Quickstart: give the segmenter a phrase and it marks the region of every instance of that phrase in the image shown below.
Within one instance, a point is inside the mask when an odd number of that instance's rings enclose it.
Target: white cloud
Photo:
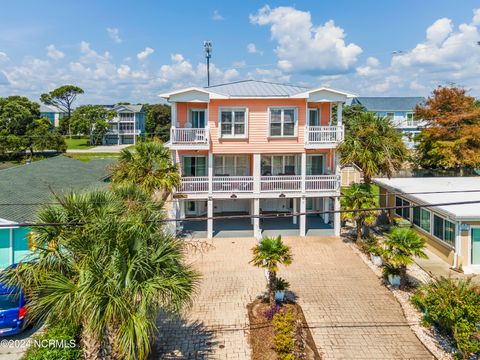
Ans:
[[[247,49],[248,53],[252,53],[253,54],[257,53],[261,55],[263,55],[263,52],[257,49],[255,43],[250,43],[247,45]]]
[[[64,58],[65,54],[61,51],[56,48],[55,45],[51,44],[46,47],[47,52],[47,56],[55,60],[59,60],[63,58]]]
[[[451,33],[453,29],[451,20],[447,18],[441,18],[436,21],[428,28],[426,32],[426,39],[434,44],[439,44],[445,40],[447,36]]]
[[[129,66],[124,64],[122,64],[117,70],[117,72],[120,78],[125,78],[129,75],[131,70]]]
[[[212,20],[216,21],[220,21],[224,20],[224,18],[220,13],[218,10],[214,10],[212,17]]]
[[[9,60],[9,59],[8,55],[4,52],[1,52],[0,50],[0,62],[5,62]]]
[[[250,23],[261,25],[269,25],[272,39],[277,42],[276,52],[278,59],[278,67],[283,71],[291,73],[297,72],[315,74],[341,72],[349,72],[363,50],[358,46],[352,43],[346,45],[345,40],[346,35],[343,29],[335,25],[334,20],[329,20],[325,24],[318,26],[312,24],[310,12],[298,10],[292,7],[283,7],[271,8],[267,5],[262,8],[254,15],[250,15]]]
[[[90,63],[105,62],[109,61],[111,58],[110,52],[106,51],[103,55],[92,49],[89,43],[85,41],[81,41],[80,46],[80,52],[82,53],[81,62],[86,63]]]
[[[121,43],[122,41],[119,34],[119,29],[117,28],[107,28],[106,30],[110,38],[116,43]]]
[[[153,53],[154,53],[154,49],[149,47],[146,47],[145,49],[137,54],[137,58],[141,61],[145,60],[147,57]]]

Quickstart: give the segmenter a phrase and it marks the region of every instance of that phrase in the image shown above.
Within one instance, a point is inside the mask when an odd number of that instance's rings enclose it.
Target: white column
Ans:
[[[176,102],[172,102],[171,105],[171,127],[175,128],[174,127],[176,126],[177,118],[177,106]]]
[[[334,208],[335,212],[333,216],[334,216],[334,235],[336,236],[340,236],[341,221],[340,220],[340,212],[338,212],[340,209],[340,202],[339,197],[335,197],[334,200]]]
[[[305,216],[306,208],[306,199],[305,197],[301,197],[300,200],[300,214],[301,212],[300,219],[300,236],[302,237],[306,236],[306,214]]]
[[[455,245],[454,262],[453,267],[455,268],[459,268],[460,264],[457,257],[461,256],[461,233],[460,228],[462,223],[460,222],[456,222],[455,227]],[[468,259],[462,259],[462,263],[468,261]]]
[[[260,188],[261,168],[261,154],[254,154],[253,157],[253,181],[254,181],[253,185],[253,189],[255,194],[259,194],[260,192]]]
[[[9,253],[10,264],[13,264],[14,262],[14,252],[13,235],[13,228],[10,228],[9,234],[10,236],[10,240],[9,244],[10,248],[10,255]]]
[[[253,198],[253,215],[255,216],[253,220],[254,230],[254,237],[258,240],[262,239],[261,238],[260,220],[258,216],[260,215],[260,200],[259,198],[255,198],[254,200]]]
[[[323,215],[324,223],[328,225],[329,219],[330,214],[325,211],[329,211],[330,207],[330,198],[326,197],[324,197],[322,198],[323,202],[323,209],[324,213]]]
[[[293,198],[293,213],[296,214],[298,210],[297,207],[297,198]],[[295,214],[293,217],[293,224],[297,224],[297,220],[298,218]]]
[[[302,193],[306,192],[305,191],[306,170],[306,154],[304,151],[301,155],[301,177]]]
[[[135,113],[134,114],[133,132],[133,136],[134,146],[136,143],[136,136],[137,138],[136,131],[136,127],[137,129],[136,125],[137,117]]]
[[[212,198],[209,198],[207,201],[207,218],[208,216],[207,225],[207,237],[208,239],[212,239],[213,237],[213,218],[212,220],[213,214],[213,202]]]
[[[209,195],[211,196],[213,192],[213,153],[210,151],[209,150],[208,157],[208,185]]]
[[[337,126],[342,126],[343,122],[343,113],[342,115],[343,108],[343,104],[342,102],[338,102],[337,105]]]

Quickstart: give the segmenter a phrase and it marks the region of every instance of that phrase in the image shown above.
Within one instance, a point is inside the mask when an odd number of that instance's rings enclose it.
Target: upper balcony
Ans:
[[[318,149],[333,148],[337,146],[343,140],[344,134],[344,130],[343,126],[305,126],[305,149]]]
[[[210,136],[208,127],[200,128],[182,128],[172,127],[170,130],[170,140],[169,147],[172,149],[179,149],[202,150],[208,150],[210,146]]]

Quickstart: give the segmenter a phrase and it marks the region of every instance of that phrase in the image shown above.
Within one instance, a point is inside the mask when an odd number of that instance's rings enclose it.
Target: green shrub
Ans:
[[[68,325],[64,323],[59,323],[48,328],[43,332],[41,334],[37,335],[25,354],[22,359],[27,360],[76,360],[81,358],[82,351],[79,346],[79,331],[78,327],[72,325]],[[48,345],[48,340],[57,341],[57,345]],[[62,345],[65,344],[65,346],[59,346],[60,341]]]
[[[295,340],[295,326],[296,318],[292,311],[290,310],[279,312],[273,316],[273,320],[274,336],[273,340],[276,352],[280,360],[294,360]]]
[[[441,278],[421,287],[412,298],[412,302],[424,312],[424,321],[428,324],[437,326],[440,331],[452,336],[461,355],[466,360],[469,356],[480,352],[480,341],[479,337],[480,333],[480,296],[479,289],[472,284],[470,279],[466,280],[455,280],[448,278]]]

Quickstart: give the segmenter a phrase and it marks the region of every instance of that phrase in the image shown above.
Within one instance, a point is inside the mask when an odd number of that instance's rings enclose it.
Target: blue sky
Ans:
[[[81,102],[110,103],[120,101],[155,102],[159,93],[173,88],[206,84],[202,42],[207,39],[214,43],[212,83],[220,83],[250,78],[312,86],[327,86],[363,95],[427,95],[435,86],[453,83],[466,87],[475,95],[480,95],[480,45],[480,13],[478,1],[412,0],[397,1],[351,0],[276,2],[242,1],[89,1],[45,1],[3,0],[0,18],[0,96],[19,94],[38,100],[39,94],[66,83],[77,84],[86,90]]]

